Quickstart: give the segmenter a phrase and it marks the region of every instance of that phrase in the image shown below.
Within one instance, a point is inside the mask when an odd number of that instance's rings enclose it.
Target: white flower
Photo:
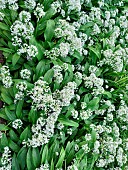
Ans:
[[[29,12],[25,11],[21,11],[19,15],[19,18],[21,22],[25,22],[26,23],[30,21],[31,19],[31,14]]]
[[[29,79],[31,75],[31,71],[27,69],[24,69],[20,71],[21,78],[25,79]]]
[[[81,9],[81,5],[80,0],[69,0],[68,4],[69,8],[68,6],[68,10],[69,14],[72,10],[78,11],[76,12],[80,12]]]
[[[33,58],[31,57],[36,57],[37,53],[38,55],[38,50],[36,46],[32,45],[28,46],[26,53],[27,51],[27,59],[30,60]]]
[[[58,1],[56,1],[51,4],[51,8],[54,9],[55,13],[62,11],[61,10],[61,8],[62,2],[57,0]]]
[[[74,119],[76,119],[77,118],[79,113],[78,112],[77,110],[73,109],[71,112]]]
[[[23,123],[20,119],[17,119],[12,122],[12,127],[16,129],[21,128]]]
[[[4,13],[0,12],[0,20],[2,21],[4,19],[5,15]]]
[[[22,100],[24,97],[24,93],[22,91],[18,91],[15,95],[15,99],[14,102],[15,104],[18,100]]]
[[[13,83],[12,79],[10,75],[9,68],[8,66],[3,65],[0,69],[1,74],[1,78],[0,79],[1,79],[3,84],[5,88],[10,88]]]
[[[1,0],[0,3],[0,9],[2,9],[6,8],[6,1],[5,0]]]
[[[90,151],[90,147],[89,149],[88,144],[84,144],[83,146],[82,144],[82,148],[86,154],[87,153]]]
[[[11,159],[12,161],[11,156],[11,151],[10,151],[8,146],[7,146],[5,147],[4,148],[4,152],[1,157],[1,161],[2,167],[0,169],[3,170],[11,170],[11,163],[12,165]]]
[[[68,43],[62,43],[59,45],[60,47],[59,51],[60,49],[60,54],[62,57],[66,57],[68,54],[70,50],[70,44]]]
[[[16,84],[16,88],[21,91],[25,91],[27,89],[27,85],[26,82],[18,82],[20,83]]]
[[[38,19],[38,20],[45,15],[44,8],[44,6],[42,4],[38,3],[36,9],[34,10],[34,14]]]
[[[25,7],[31,10],[33,10],[35,8],[36,4],[35,0],[25,0],[24,5],[25,3]]]

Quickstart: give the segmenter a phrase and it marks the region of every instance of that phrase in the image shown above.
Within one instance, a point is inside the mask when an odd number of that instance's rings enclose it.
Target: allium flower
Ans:
[[[17,129],[21,128],[23,123],[20,119],[17,119],[12,122],[12,127],[16,129]]]
[[[24,69],[20,71],[21,78],[25,79],[29,79],[31,75],[31,71],[27,69]]]
[[[2,78],[0,78],[2,82],[6,88],[10,88],[13,83],[12,79],[10,75],[9,68],[8,66],[2,66],[0,69],[1,77]]]
[[[19,14],[19,18],[21,22],[25,22],[26,23],[30,21],[31,19],[31,14],[30,13],[25,11],[21,11]]]
[[[35,8],[36,4],[35,0],[25,0],[25,2],[24,3],[26,8],[32,10]]]

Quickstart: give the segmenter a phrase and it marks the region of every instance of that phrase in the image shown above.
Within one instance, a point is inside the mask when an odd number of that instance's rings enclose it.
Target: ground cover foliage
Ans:
[[[108,0],[56,0],[0,0],[0,50],[3,56],[0,66],[0,98],[3,103],[3,107],[0,110],[0,170],[106,170],[128,170],[128,67],[128,29],[127,31],[128,23],[128,1]]]

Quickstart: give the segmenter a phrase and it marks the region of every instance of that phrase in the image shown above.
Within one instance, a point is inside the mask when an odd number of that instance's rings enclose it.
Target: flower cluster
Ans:
[[[9,67],[5,65],[1,67],[0,70],[1,79],[4,86],[4,87],[9,88],[10,88],[13,83],[10,73],[9,68]]]
[[[9,147],[6,146],[5,148],[4,146],[4,151],[2,155],[1,160],[2,167],[0,167],[0,170],[2,170],[6,169],[11,170],[11,166],[12,164],[11,159],[12,161],[11,157],[11,153],[10,155],[11,151],[10,152]]]
[[[11,27],[11,34],[13,38],[12,37],[13,45],[15,46],[19,46],[19,48],[17,52],[19,55],[24,54],[28,55],[25,57],[29,60],[30,60],[38,54],[38,50],[36,46],[32,45],[30,45],[26,44],[26,41],[30,39],[31,39],[32,35],[33,35],[34,29],[33,25],[30,21],[31,19],[31,15],[30,13],[25,11],[21,11],[19,15],[19,20],[16,20]]]
[[[20,71],[20,74],[21,78],[25,79],[29,79],[31,75],[31,71],[27,69],[24,69]]]
[[[15,94],[15,98],[14,103],[15,103],[19,100],[23,100],[23,99],[25,95],[24,95],[26,91],[27,87],[27,85],[25,81],[21,82],[20,81],[17,85],[16,83],[16,89],[19,91]]]
[[[15,119],[12,123],[12,127],[16,129],[21,128],[23,123],[20,119]]]

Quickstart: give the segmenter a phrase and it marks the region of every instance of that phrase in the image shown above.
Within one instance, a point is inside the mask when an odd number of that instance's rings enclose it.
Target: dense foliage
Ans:
[[[0,170],[106,170],[128,170],[128,28],[128,1],[108,0],[56,0],[0,0],[0,49],[4,58],[4,62],[0,66],[0,99],[4,102],[3,106],[0,110],[0,117],[1,121],[0,128]]]

